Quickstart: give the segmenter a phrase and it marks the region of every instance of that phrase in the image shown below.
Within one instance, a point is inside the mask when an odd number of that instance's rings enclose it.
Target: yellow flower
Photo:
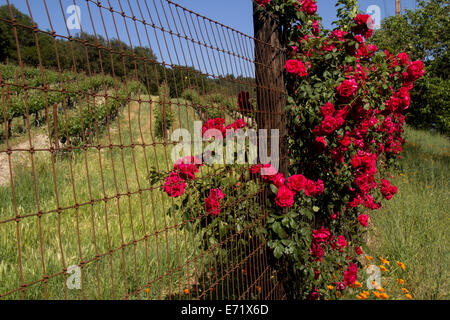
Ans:
[[[381,265],[379,266],[381,271],[387,272],[389,270],[383,265]]]
[[[380,258],[381,262],[384,264],[390,265],[390,261],[387,260],[381,257]]]
[[[373,257],[366,255],[365,258],[369,261],[370,261],[374,258]]]
[[[404,284],[404,280],[402,279],[397,278],[397,282],[401,285]]]
[[[399,261],[397,261],[397,265],[404,270],[405,270],[405,264]]]
[[[408,299],[412,299],[412,295],[408,293],[409,294],[407,294],[404,296]]]
[[[327,289],[329,290],[333,290],[334,288],[335,287],[331,285],[327,285]]]
[[[381,293],[381,295],[380,295],[382,299],[387,300],[385,299],[389,299],[389,296],[385,293]]]
[[[409,293],[409,290],[405,288],[402,288],[402,292],[406,294]]]

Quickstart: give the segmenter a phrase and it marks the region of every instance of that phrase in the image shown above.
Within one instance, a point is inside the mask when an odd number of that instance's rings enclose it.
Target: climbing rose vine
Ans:
[[[272,214],[269,219],[269,246],[278,260],[280,272],[284,272],[286,288],[290,297],[311,299],[330,298],[338,296],[358,279],[358,266],[357,257],[363,253],[364,242],[362,236],[370,222],[370,212],[381,208],[383,199],[390,200],[398,190],[389,180],[389,172],[394,168],[402,150],[404,117],[403,113],[410,105],[410,92],[414,82],[424,75],[423,62],[411,61],[405,52],[395,56],[387,51],[380,50],[369,41],[373,33],[371,16],[358,13],[355,0],[337,0],[339,22],[334,30],[324,30],[317,15],[317,3],[313,0],[267,0],[260,9],[278,17],[283,26],[287,43],[288,53],[285,66],[285,78],[288,100],[286,111],[290,164],[288,170],[289,177],[278,177],[276,181],[286,181],[272,187],[274,197]]]

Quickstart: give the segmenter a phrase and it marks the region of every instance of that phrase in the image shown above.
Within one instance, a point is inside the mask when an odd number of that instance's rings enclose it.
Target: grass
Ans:
[[[169,216],[164,213],[173,203],[160,189],[152,188],[146,178],[150,168],[157,166],[161,172],[171,167],[170,146],[165,148],[162,143],[154,144],[152,132],[153,117],[149,103],[133,103],[123,110],[119,122],[115,122],[107,133],[103,134],[99,141],[101,145],[114,144],[128,146],[132,143],[146,143],[145,147],[140,146],[120,148],[87,149],[56,160],[54,167],[48,151],[34,153],[34,171],[30,166],[31,161],[14,164],[14,200],[11,186],[0,187],[0,221],[10,220],[0,224],[0,294],[10,293],[4,298],[13,299],[22,298],[22,291],[11,292],[27,284],[23,294],[24,299],[48,299],[145,298],[160,299],[175,292],[182,292],[187,282],[204,262],[198,261],[188,263],[196,254],[192,236],[178,226],[181,217]],[[82,269],[82,290],[70,290],[65,286],[66,280],[62,270],[72,265],[79,265],[84,262]],[[194,119],[194,112],[180,105],[175,112],[175,127],[186,127],[187,121]],[[17,215],[23,216],[18,223],[12,219]],[[47,282],[40,281],[44,275],[50,276]],[[68,208],[78,203],[78,208]],[[148,293],[144,293],[145,287],[150,289]]]
[[[381,210],[371,215],[371,229],[369,235],[370,254],[376,257],[380,256],[391,261],[391,265],[396,265],[395,261],[401,261],[407,266],[405,271],[399,270],[393,273],[387,281],[396,282],[396,277],[404,278],[405,282],[404,286],[408,288],[414,299],[449,299],[450,285],[449,235],[450,191],[450,142],[448,138],[441,135],[413,129],[408,127],[406,137],[406,143],[402,157],[400,173],[393,177],[392,183],[398,187],[398,193],[389,201],[385,201]]]

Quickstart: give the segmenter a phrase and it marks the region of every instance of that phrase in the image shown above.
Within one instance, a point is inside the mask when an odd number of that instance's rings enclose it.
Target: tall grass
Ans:
[[[406,142],[401,163],[401,172],[393,178],[392,183],[398,187],[398,192],[390,201],[386,201],[380,211],[372,215],[372,219],[369,243],[373,255],[387,258],[392,261],[400,261],[405,263],[407,269],[404,273],[405,283],[415,299],[448,299],[450,290],[450,250],[449,232],[450,206],[450,142],[448,138],[440,135],[408,128],[406,138]]]
[[[40,299],[46,297],[50,299],[111,298],[123,298],[129,295],[133,298],[163,298],[171,293],[181,292],[186,284],[203,262],[199,261],[187,263],[195,254],[194,238],[178,225],[182,218],[165,214],[173,202],[156,186],[151,186],[147,178],[149,168],[156,167],[161,171],[167,171],[172,165],[170,158],[170,148],[154,142],[152,126],[155,120],[149,103],[134,103],[124,109],[120,118],[99,140],[100,145],[125,145],[145,143],[145,147],[137,145],[133,147],[91,148],[58,158],[53,167],[49,152],[35,152],[34,157],[34,171],[30,169],[31,160],[14,164],[14,188],[7,186],[0,188],[0,221],[14,218],[17,214],[26,217],[0,224],[0,294],[4,294],[28,284],[23,293],[25,299]],[[66,278],[61,272],[70,265],[82,265],[82,290],[70,290],[65,287]],[[193,120],[193,111],[184,109],[181,104],[172,107],[177,113],[175,127],[185,126],[188,119]],[[22,298],[22,291],[17,291],[4,298]],[[40,281],[45,275],[50,276],[47,283]],[[146,294],[144,288],[150,288]]]

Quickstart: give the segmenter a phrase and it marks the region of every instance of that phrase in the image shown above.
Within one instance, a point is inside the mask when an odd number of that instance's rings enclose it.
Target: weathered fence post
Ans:
[[[280,138],[279,163],[279,171],[285,175],[287,174],[287,150],[285,140],[286,133],[285,110],[286,100],[284,80],[284,74],[285,54],[283,41],[282,28],[278,19],[262,9],[255,3],[253,9],[255,48],[255,66],[257,109],[257,121],[258,129],[268,129],[268,155],[272,152],[270,143],[271,135],[270,129],[278,129]]]
[[[254,26],[255,48],[255,70],[256,84],[257,110],[257,121],[258,129],[268,129],[268,141],[270,142],[271,134],[269,129],[279,129],[279,171],[287,178],[288,162],[288,153],[286,141],[286,116],[285,112],[286,98],[284,79],[284,73],[285,55],[282,26],[277,18],[264,10],[258,10],[258,5],[254,4],[253,10]],[[288,262],[283,258],[277,261],[270,259],[273,264],[277,266],[277,277],[280,284],[287,299],[291,299],[295,298],[295,294],[287,276],[290,272]],[[272,146],[268,144],[268,154],[272,153]],[[266,199],[269,191],[267,187],[264,198]]]

